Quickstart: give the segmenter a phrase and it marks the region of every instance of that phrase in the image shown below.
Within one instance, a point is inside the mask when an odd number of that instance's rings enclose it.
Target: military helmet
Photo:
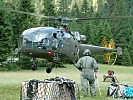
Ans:
[[[89,49],[86,49],[83,53],[83,55],[91,55],[91,53]]]

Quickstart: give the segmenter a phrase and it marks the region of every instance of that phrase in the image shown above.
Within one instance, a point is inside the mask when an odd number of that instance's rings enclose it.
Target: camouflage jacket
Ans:
[[[81,58],[80,58],[77,63],[76,66],[77,68],[81,70],[81,75],[94,78],[94,72],[97,72],[98,71],[98,67],[97,63],[95,59],[89,56],[85,56]]]

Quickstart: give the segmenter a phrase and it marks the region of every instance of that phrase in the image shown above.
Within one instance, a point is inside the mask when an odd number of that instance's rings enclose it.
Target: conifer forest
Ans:
[[[12,56],[12,51],[19,46],[18,45],[18,40],[23,31],[30,28],[37,27],[45,26],[49,26],[53,27],[55,22],[54,20],[50,19],[41,18],[39,15],[60,17],[77,18],[83,18],[96,17],[100,18],[104,17],[125,16],[133,16],[133,1],[131,0],[0,0],[0,62],[1,62],[5,61],[8,57]],[[96,20],[74,21],[70,21],[68,22],[70,30],[80,32],[80,34],[82,34],[86,35],[87,39],[86,38],[85,44],[90,44],[100,46],[103,40],[108,44],[111,40],[115,42],[115,47],[121,47],[123,51],[123,52],[122,56],[118,56],[117,60],[116,60],[115,64],[120,65],[128,66],[132,66],[133,64],[133,18],[125,18],[121,19],[117,18],[116,20]],[[98,63],[106,63],[104,55],[95,55],[95,57]],[[21,11],[29,13],[34,13],[38,15],[38,16],[34,16],[20,13]],[[15,9],[16,12],[11,11]],[[17,11],[20,11],[19,14]],[[112,58],[114,57],[113,55]]]

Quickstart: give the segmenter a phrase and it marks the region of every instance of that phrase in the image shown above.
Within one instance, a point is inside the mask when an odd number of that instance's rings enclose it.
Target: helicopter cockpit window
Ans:
[[[52,50],[56,50],[58,46],[59,43],[57,39],[55,39],[57,38],[53,39],[52,43],[53,41],[52,46]]]
[[[52,50],[56,50],[57,48],[59,43],[57,37],[57,33],[53,33],[53,37],[52,46]]]
[[[37,30],[34,35],[34,42],[38,42],[45,38],[51,37],[52,35],[51,31],[46,29],[39,29],[41,30]]]
[[[55,28],[51,28],[43,27],[44,28],[41,27],[39,28],[35,28],[29,29],[25,31],[24,31],[22,35],[25,37],[29,36],[28,37],[28,41],[38,42],[42,41],[43,37],[44,38],[52,37],[52,34],[57,31]]]
[[[49,42],[50,42],[48,38],[44,38],[42,41],[42,47],[43,49],[47,49],[49,46]]]
[[[49,38],[43,38],[38,44],[38,48],[44,49],[48,49],[50,42]]]
[[[62,38],[67,39],[71,38],[70,37],[70,34],[69,33],[65,33],[65,31],[62,36]]]
[[[49,39],[47,38],[45,38],[43,42],[46,47],[50,46],[49,45]]]
[[[57,34],[57,38],[60,39],[62,38],[62,34],[59,30],[55,33]]]

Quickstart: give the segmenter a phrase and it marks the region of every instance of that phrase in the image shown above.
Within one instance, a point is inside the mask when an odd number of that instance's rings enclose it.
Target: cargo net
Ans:
[[[75,81],[69,79],[56,77],[57,78],[54,78],[46,79],[42,81],[38,80],[34,80],[26,81],[22,82],[20,97],[20,100],[80,100],[80,97],[78,85],[75,82]]]

